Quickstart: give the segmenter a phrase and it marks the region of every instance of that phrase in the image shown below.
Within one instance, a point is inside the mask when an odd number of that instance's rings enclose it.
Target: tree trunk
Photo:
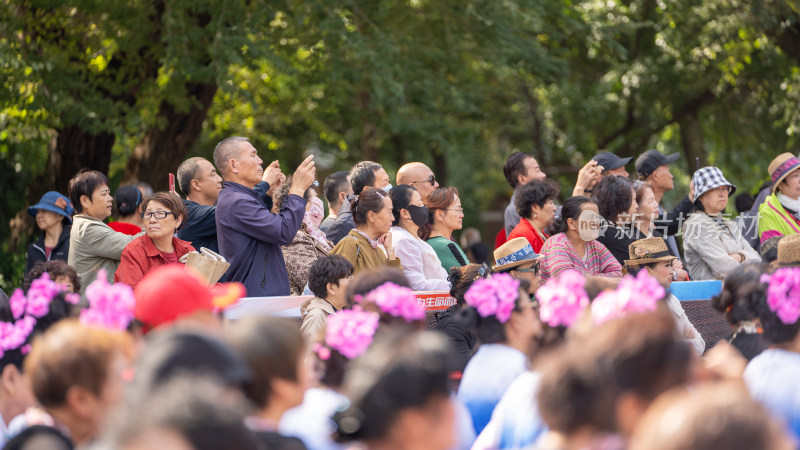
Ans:
[[[127,164],[123,178],[123,184],[130,184],[140,181],[146,182],[153,186],[155,191],[166,191],[168,187],[168,174],[175,172],[194,144],[202,129],[203,124],[217,89],[216,84],[190,83],[187,87],[187,92],[197,103],[185,112],[176,111],[175,107],[166,101],[162,101],[157,121],[147,132],[139,144],[135,148]],[[165,124],[162,128],[159,123]]]
[[[679,122],[681,142],[684,152],[689,163],[690,173],[693,173],[696,168],[696,158],[699,158],[701,168],[707,165],[707,161],[704,149],[704,136],[701,124],[696,110],[691,113],[684,116]]]

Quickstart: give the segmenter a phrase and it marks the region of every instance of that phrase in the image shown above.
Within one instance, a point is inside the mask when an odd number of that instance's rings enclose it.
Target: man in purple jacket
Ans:
[[[263,174],[262,161],[258,156],[257,151],[246,137],[231,137],[220,142],[214,150],[214,161],[224,180],[217,202],[216,218],[219,250],[231,265],[227,272],[228,280],[242,282],[245,286],[249,297],[289,295],[290,288],[281,246],[291,243],[300,227],[305,211],[306,202],[302,195],[313,184],[316,173],[312,155],[302,162],[293,176],[293,184],[279,214],[273,214],[253,188],[264,179],[271,178]],[[266,169],[280,174],[280,166],[275,162]]]

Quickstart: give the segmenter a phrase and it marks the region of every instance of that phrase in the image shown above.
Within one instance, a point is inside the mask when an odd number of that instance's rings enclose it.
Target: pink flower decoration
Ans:
[[[325,344],[331,349],[336,350],[350,360],[363,354],[372,342],[375,333],[379,325],[379,315],[373,312],[369,312],[358,309],[343,310],[329,316],[327,320]],[[330,357],[330,351],[320,355],[322,348],[317,352],[322,360]]]
[[[354,298],[357,303],[372,303],[376,304],[380,311],[395,317],[400,317],[409,322],[417,320],[423,320],[425,317],[425,309],[419,302],[413,290],[398,285],[391,282],[387,282],[368,293],[366,296],[355,296]]]
[[[104,270],[100,270],[96,280],[89,285],[86,290],[86,297],[89,303],[89,308],[81,311],[80,320],[84,325],[99,326],[115,330],[126,330],[134,316],[135,299],[132,287],[121,283],[109,284]]]
[[[74,293],[69,293],[65,295],[65,301],[70,304],[73,305],[78,305],[80,302],[80,298],[81,300],[80,294]]]
[[[28,337],[33,330],[36,320],[33,316],[26,316],[14,323],[6,322],[0,322],[0,358],[7,351],[19,349],[24,345]]]
[[[651,312],[656,310],[658,301],[662,299],[666,292],[657,280],[642,269],[635,278],[629,275],[624,277],[615,291],[606,291],[602,293],[592,302],[591,311],[596,324],[602,324],[612,319],[621,317],[627,314]]]
[[[775,313],[782,322],[787,325],[794,324],[800,317],[800,268],[780,268],[771,275],[767,274],[762,275],[760,281],[763,283],[769,283],[767,290],[767,304],[770,310]]]
[[[23,289],[16,289],[13,293],[9,300],[10,308],[14,319],[19,319],[25,312],[27,300],[22,290]]]
[[[496,317],[499,322],[504,323],[509,320],[519,297],[519,281],[515,279],[508,274],[493,274],[491,278],[481,278],[475,281],[470,287],[464,296],[466,304],[476,309],[479,315],[483,317],[488,317],[492,316]]]
[[[540,304],[540,319],[552,327],[563,326],[570,327],[575,323],[583,310],[589,306],[589,297],[585,290],[585,277],[575,270],[567,270],[561,272],[557,277],[549,279],[546,284],[537,290],[536,297]]]

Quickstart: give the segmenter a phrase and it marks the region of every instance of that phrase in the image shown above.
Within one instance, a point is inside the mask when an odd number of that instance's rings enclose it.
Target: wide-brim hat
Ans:
[[[778,243],[778,258],[771,264],[775,267],[787,267],[800,266],[800,234],[794,234],[782,237]]]
[[[728,186],[730,189],[729,196],[732,196],[736,190],[736,186],[729,182],[724,176],[722,172],[719,168],[711,166],[707,166],[696,171],[693,176],[692,180],[695,188],[695,198],[698,199],[707,192],[715,188],[722,186]]]
[[[774,194],[779,184],[792,172],[800,167],[800,160],[794,155],[787,152],[776,157],[768,166],[768,171],[772,180],[772,194]]]
[[[638,266],[646,264],[664,261],[670,261],[678,258],[669,253],[665,240],[659,237],[655,237],[638,240],[633,242],[629,245],[629,260],[625,260],[626,266]]]
[[[509,240],[494,251],[494,256],[496,263],[492,268],[493,272],[509,270],[522,265],[530,263],[539,259],[542,255],[536,254],[527,239],[522,237]]]
[[[71,204],[70,200],[65,196],[55,191],[51,191],[44,194],[38,203],[27,208],[28,213],[35,218],[38,210],[45,210],[59,214],[65,217],[72,223],[72,215],[75,211]]]

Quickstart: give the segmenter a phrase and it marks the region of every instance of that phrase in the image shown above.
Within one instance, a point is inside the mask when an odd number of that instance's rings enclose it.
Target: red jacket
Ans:
[[[531,245],[535,253],[540,254],[545,240],[550,236],[545,235],[545,239],[543,239],[536,231],[528,220],[522,217],[520,221],[512,231],[508,237],[508,240],[520,237],[525,237]]]
[[[149,236],[144,235],[135,239],[126,246],[121,255],[121,261],[115,274],[114,281],[123,283],[135,287],[150,270],[168,264]],[[173,237],[173,245],[179,259],[186,254],[195,250],[189,242]]]

